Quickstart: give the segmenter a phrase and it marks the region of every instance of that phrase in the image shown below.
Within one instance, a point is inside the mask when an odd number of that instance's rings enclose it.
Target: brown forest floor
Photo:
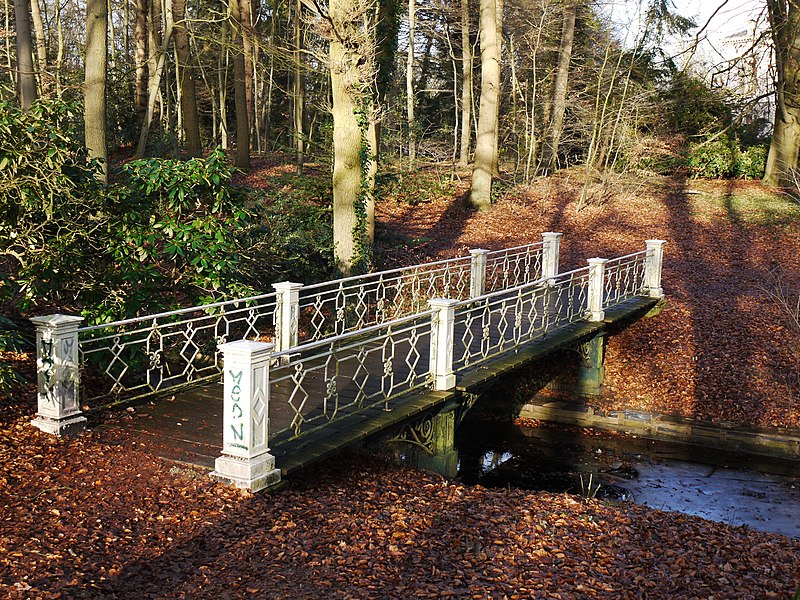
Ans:
[[[289,489],[271,496],[249,495],[210,481],[204,473],[175,466],[148,455],[134,441],[111,429],[99,429],[71,439],[54,439],[29,426],[34,390],[27,385],[16,404],[0,403],[0,595],[16,598],[424,598],[790,598],[800,583],[800,541],[629,504],[613,504],[567,495],[465,486],[432,475],[382,464],[359,455],[344,455],[292,480]],[[800,419],[782,370],[795,363],[796,339],[760,291],[774,262],[797,283],[800,209],[772,199],[755,184],[733,185],[729,192],[719,184],[691,182],[687,187],[704,193],[685,195],[686,182],[663,180],[628,182],[602,204],[574,211],[575,187],[564,177],[501,199],[489,213],[468,212],[462,200],[444,197],[414,206],[385,199],[378,207],[381,239],[399,245],[380,254],[384,265],[458,253],[469,247],[499,248],[516,242],[537,241],[542,230],[563,231],[563,265],[580,265],[588,255],[613,255],[641,248],[645,238],[660,237],[669,240],[664,279],[671,304],[659,318],[644,321],[609,345],[608,378],[614,394],[601,401],[728,421],[797,426]]]

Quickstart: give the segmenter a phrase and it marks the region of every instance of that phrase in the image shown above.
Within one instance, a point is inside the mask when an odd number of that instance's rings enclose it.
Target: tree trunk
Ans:
[[[295,4],[295,10],[293,26],[293,38],[294,42],[293,55],[293,95],[292,99],[293,109],[293,124],[295,147],[295,160],[297,172],[302,174],[304,159],[304,133],[303,129],[304,105],[304,86],[301,57],[302,32],[301,23],[302,15],[301,0],[297,0]]]
[[[577,2],[572,1],[565,8],[563,16],[561,41],[559,47],[559,58],[551,98],[550,118],[545,146],[542,153],[543,167],[544,172],[552,172],[557,166],[557,155],[563,128],[571,58],[573,47],[577,9]]]
[[[240,4],[240,0],[231,0],[229,4],[233,48],[234,84],[234,100],[236,116],[236,151],[234,161],[236,167],[246,170],[250,169],[250,133],[247,98],[247,80],[243,42],[242,16]]]
[[[774,127],[763,181],[769,185],[776,186],[797,187],[799,177],[797,171],[800,146],[800,8],[794,2],[787,0],[768,0],[767,4],[775,50],[776,66],[776,106]]]
[[[245,96],[247,109],[248,127],[250,127],[250,132],[248,136],[248,145],[252,136],[252,125],[254,121],[254,73],[253,50],[253,42],[254,36],[252,14],[252,0],[239,0],[241,15],[241,38],[243,51],[244,67]]]
[[[155,86],[156,91],[158,91],[162,74],[159,70],[159,61],[166,51],[166,44],[160,56],[159,54],[162,44],[162,38],[161,34],[162,26],[162,13],[160,0],[149,0],[149,12],[147,22],[147,38],[148,58],[147,62],[148,84],[148,105],[147,110],[152,113],[154,109],[149,106],[150,97],[150,93],[154,86],[154,81],[158,80]],[[153,114],[149,114],[149,119],[152,121]]]
[[[394,0],[379,0],[378,22],[376,26],[376,35],[377,103],[380,108],[384,108],[392,85],[395,68],[395,61],[400,20],[398,11],[399,3]],[[380,156],[382,123],[378,121],[375,125],[375,146],[376,156]]]
[[[174,38],[176,55],[179,69],[182,125],[186,140],[188,154],[193,157],[199,157],[202,153],[202,146],[199,128],[199,122],[193,69],[190,63],[190,53],[188,29],[186,23],[186,0],[173,0],[173,15],[175,22]]]
[[[17,74],[17,89],[23,111],[30,109],[32,103],[37,97],[35,74],[33,62],[33,44],[29,13],[30,5],[27,0],[14,0],[14,4],[16,24]]]
[[[50,83],[49,76],[47,71],[48,67],[46,46],[46,40],[44,28],[39,2],[38,0],[30,0],[30,6],[33,26],[36,37],[36,50],[37,64],[39,75],[39,82],[41,94],[45,95],[50,87]]]
[[[461,32],[462,54],[462,82],[461,105],[461,132],[459,166],[464,167],[468,164],[469,160],[472,127],[471,120],[472,88],[473,59],[470,35],[469,0],[461,0]]]
[[[135,63],[135,75],[134,108],[137,114],[139,122],[143,120],[147,105],[148,76],[147,45],[147,26],[148,0],[135,0],[135,7],[134,43],[135,47],[134,59]]]
[[[85,73],[85,144],[91,157],[100,160],[102,165],[102,179],[105,180],[107,175],[106,110],[107,43],[108,12],[106,0],[87,0],[86,9],[86,50]]]
[[[370,260],[371,247],[369,241],[371,206],[371,187],[375,177],[370,175],[371,164],[363,164],[362,156],[369,161],[374,151],[375,140],[373,107],[371,94],[375,86],[375,59],[374,22],[370,24],[373,9],[368,2],[356,0],[330,0],[329,14],[332,31],[329,41],[329,62],[332,96],[334,164],[333,184],[334,253],[337,264],[344,273],[350,273],[356,268],[366,268]]]
[[[498,113],[500,74],[500,51],[498,35],[498,5],[496,0],[481,0],[480,7],[481,82],[481,88],[479,114],[474,163],[470,196],[470,206],[480,210],[488,210],[491,206],[491,194],[493,175],[496,162],[498,127]]]
[[[416,127],[414,110],[415,106],[415,101],[413,81],[414,67],[414,48],[416,28],[415,0],[408,0],[408,16],[409,38],[407,54],[406,73],[407,118],[408,130],[408,150],[409,168],[413,169],[416,157]]]
[[[148,86],[148,101],[135,156],[139,159],[143,158],[145,154],[149,130],[153,119],[156,100],[159,94],[161,78],[163,73],[167,51],[172,35],[172,21],[168,19],[166,31],[163,38],[161,51],[156,60],[154,70],[150,78]]]

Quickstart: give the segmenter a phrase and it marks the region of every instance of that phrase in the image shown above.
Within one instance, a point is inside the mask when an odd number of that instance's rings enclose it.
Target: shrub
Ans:
[[[722,135],[713,141],[690,145],[689,152],[689,166],[693,173],[694,177],[712,178],[726,178],[735,177],[738,173],[737,167],[740,153],[737,143]]]
[[[745,179],[760,179],[764,176],[767,154],[767,148],[764,146],[752,146],[741,153],[737,169],[738,176]]]
[[[289,277],[306,281],[331,273],[332,239],[329,204],[316,204],[309,196],[328,198],[318,181],[301,181],[296,195],[287,194],[261,208],[248,191],[232,183],[232,168],[222,150],[214,150],[206,159],[176,160],[150,159],[130,162],[121,169],[122,183],[106,185],[97,180],[98,166],[72,136],[76,111],[66,102],[40,100],[28,114],[0,100],[0,190],[8,200],[0,206],[0,258],[12,264],[5,284],[18,309],[24,312],[45,304],[51,310],[81,311],[89,323],[101,323],[145,313],[267,290],[272,282]]]
[[[104,237],[108,220],[105,190],[95,179],[100,165],[89,159],[85,149],[69,132],[73,130],[78,113],[71,104],[58,100],[40,101],[34,103],[29,112],[23,112],[13,103],[0,101],[0,194],[5,200],[0,205],[0,252],[14,261],[17,267],[9,278],[22,308],[29,307],[40,298],[58,299],[68,297],[78,290],[71,283],[77,276],[79,280],[92,262],[87,259],[105,253]]]

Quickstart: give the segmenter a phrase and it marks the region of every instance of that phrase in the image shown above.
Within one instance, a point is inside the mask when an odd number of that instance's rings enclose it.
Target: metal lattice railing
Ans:
[[[346,334],[306,344],[272,355],[269,383],[271,436],[285,434],[296,436],[325,425],[343,412],[381,404],[388,410],[393,398],[428,385],[430,381],[429,354],[431,331],[430,319],[433,313],[429,310]]]
[[[470,276],[471,258],[463,257],[375,273],[307,286],[300,291],[300,341],[314,341],[383,323],[426,310],[428,300],[435,297],[468,298],[470,291]]]
[[[604,266],[603,305],[608,307],[643,294],[646,288],[645,277],[648,257],[652,256],[653,250],[645,250],[609,260]]]
[[[468,303],[463,302],[456,305],[454,331],[453,370],[458,373],[545,335],[559,327],[585,318],[586,313],[589,270],[585,268],[565,273],[547,281],[542,280],[500,292],[495,292]]]
[[[79,359],[82,371],[82,402],[90,401],[107,396],[111,401],[140,398],[170,389],[178,389],[218,377],[221,367],[221,356],[217,349],[219,344],[238,339],[264,340],[271,339],[274,332],[273,316],[276,304],[276,293],[272,293],[244,299],[221,302],[106,324],[79,328]]]
[[[542,277],[543,242],[520,246],[497,251],[491,251],[487,255],[485,292],[490,292],[507,289],[538,280]]]
[[[284,296],[278,292],[247,298],[194,307],[79,329],[79,356],[82,375],[81,400],[88,403],[105,396],[112,402],[139,398],[200,383],[217,377],[221,367],[217,344],[240,339],[271,341],[278,332],[282,309],[292,312],[287,325],[291,330],[284,341],[277,341],[281,350],[302,343],[317,341],[388,322],[425,311],[429,300],[435,297],[466,299],[474,292],[472,257],[467,256],[303,286],[297,285],[297,307],[284,306]],[[542,243],[538,243],[487,253],[492,287],[528,280],[541,270]]]

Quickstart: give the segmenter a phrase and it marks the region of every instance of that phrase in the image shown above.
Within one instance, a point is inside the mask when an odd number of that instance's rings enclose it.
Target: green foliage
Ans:
[[[746,179],[760,179],[764,176],[767,154],[767,150],[766,146],[753,146],[741,152],[737,168],[737,173],[739,177]]]
[[[688,164],[694,176],[713,179],[728,178],[760,179],[763,175],[766,161],[766,148],[762,146],[755,146],[742,150],[737,140],[724,135],[709,142],[690,145]]]
[[[249,261],[255,279],[271,276],[273,280],[287,280],[307,282],[319,281],[330,276],[334,271],[332,225],[332,212],[329,200],[332,196],[332,179],[327,175],[306,174],[302,175],[287,174],[275,179],[276,191],[264,196],[259,213],[261,226],[254,237],[254,254]]]
[[[66,311],[81,311],[89,323],[98,323],[224,297],[248,295],[287,275],[304,280],[330,272],[331,253],[330,209],[301,199],[318,192],[302,179],[296,197],[287,196],[260,209],[246,191],[232,184],[232,169],[223,151],[215,150],[206,158],[186,161],[153,159],[130,162],[121,169],[122,183],[104,185],[96,180],[98,165],[88,160],[85,149],[67,132],[74,131],[76,110],[62,101],[40,101],[26,114],[10,103],[0,103],[0,187],[8,200],[0,208],[0,255],[13,262],[6,286],[22,312],[43,304]]]
[[[246,196],[230,183],[232,170],[223,152],[217,148],[206,159],[176,160],[149,159],[130,162],[122,168],[128,184],[115,199],[109,249],[116,267],[115,287],[125,291],[123,305],[116,301],[102,310],[101,320],[112,320],[119,311],[128,314],[152,304],[153,291],[170,289],[195,291],[203,297],[213,297],[238,292],[250,292],[239,272],[242,248],[240,241],[252,226],[253,212],[246,207]]]
[[[12,352],[21,350],[24,344],[24,340],[16,325],[9,319],[0,315],[0,353],[5,352]],[[23,381],[21,375],[14,370],[10,364],[0,358],[0,393],[7,394],[12,390],[15,385]],[[4,300],[8,298],[10,294],[10,287],[5,277],[0,273],[0,300]]]
[[[714,178],[731,178],[737,176],[737,166],[740,152],[737,143],[726,136],[721,136],[715,140],[699,144],[691,144],[689,151],[689,165],[695,177]]]
[[[97,232],[105,229],[108,217],[105,211],[104,188],[94,179],[100,165],[89,160],[86,151],[69,133],[75,127],[77,112],[71,104],[58,100],[36,102],[28,113],[22,112],[15,103],[0,101],[0,194],[5,200],[0,206],[0,252],[14,259],[18,266],[13,280],[23,308],[29,307],[36,298],[45,298],[67,293],[68,279],[80,277],[87,266],[86,257],[103,254],[105,247]]]

